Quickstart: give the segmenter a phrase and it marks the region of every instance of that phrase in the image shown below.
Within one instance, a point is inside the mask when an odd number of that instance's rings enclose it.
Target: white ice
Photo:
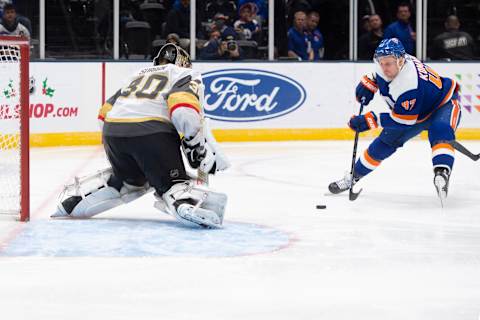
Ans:
[[[432,183],[431,152],[426,141],[415,140],[410,142],[359,184],[364,190],[355,202],[350,202],[347,195],[326,196],[328,183],[341,177],[350,167],[352,141],[332,142],[239,143],[223,145],[233,164],[231,170],[210,180],[215,189],[226,192],[229,197],[224,230],[190,230],[152,207],[152,194],[88,221],[71,220],[63,221],[49,219],[62,186],[76,175],[84,175],[104,167],[106,163],[101,147],[49,148],[32,150],[32,221],[24,225],[6,216],[0,216],[0,319],[21,319],[129,319],[239,319],[326,319],[479,320],[480,310],[480,164],[458,154],[446,207],[442,210]],[[480,142],[464,142],[475,151],[480,150]],[[316,204],[327,204],[326,210],[316,210]],[[361,141],[360,152],[366,147],[369,141]]]

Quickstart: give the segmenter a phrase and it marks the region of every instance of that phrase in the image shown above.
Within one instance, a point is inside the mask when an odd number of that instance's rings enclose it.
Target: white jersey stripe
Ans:
[[[432,158],[433,158],[439,155],[448,155],[454,157],[455,153],[454,154],[454,150],[449,149],[445,148],[439,148],[433,151],[432,152]]]

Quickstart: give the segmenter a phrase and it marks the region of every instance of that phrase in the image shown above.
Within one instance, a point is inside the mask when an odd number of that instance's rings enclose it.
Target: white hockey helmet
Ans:
[[[182,67],[187,68],[191,68],[191,60],[189,54],[185,50],[178,46],[172,43],[167,43],[163,46],[162,46],[153,61],[154,66],[166,64],[170,63]]]

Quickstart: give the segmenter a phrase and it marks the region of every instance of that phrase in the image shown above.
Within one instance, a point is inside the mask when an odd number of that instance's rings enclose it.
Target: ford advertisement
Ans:
[[[239,122],[264,120],[279,117],[291,112],[298,108],[304,103],[306,96],[305,89],[296,81],[286,76],[272,72],[252,69],[226,69],[205,73],[202,75],[205,87],[205,94],[204,109],[207,116],[215,120]]]

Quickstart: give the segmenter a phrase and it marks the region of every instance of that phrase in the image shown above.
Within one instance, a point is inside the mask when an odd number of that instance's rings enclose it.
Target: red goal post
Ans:
[[[29,151],[29,63],[30,44],[27,38],[16,36],[0,36],[0,213],[5,213],[18,215],[21,221],[28,221],[30,217],[30,198]]]

